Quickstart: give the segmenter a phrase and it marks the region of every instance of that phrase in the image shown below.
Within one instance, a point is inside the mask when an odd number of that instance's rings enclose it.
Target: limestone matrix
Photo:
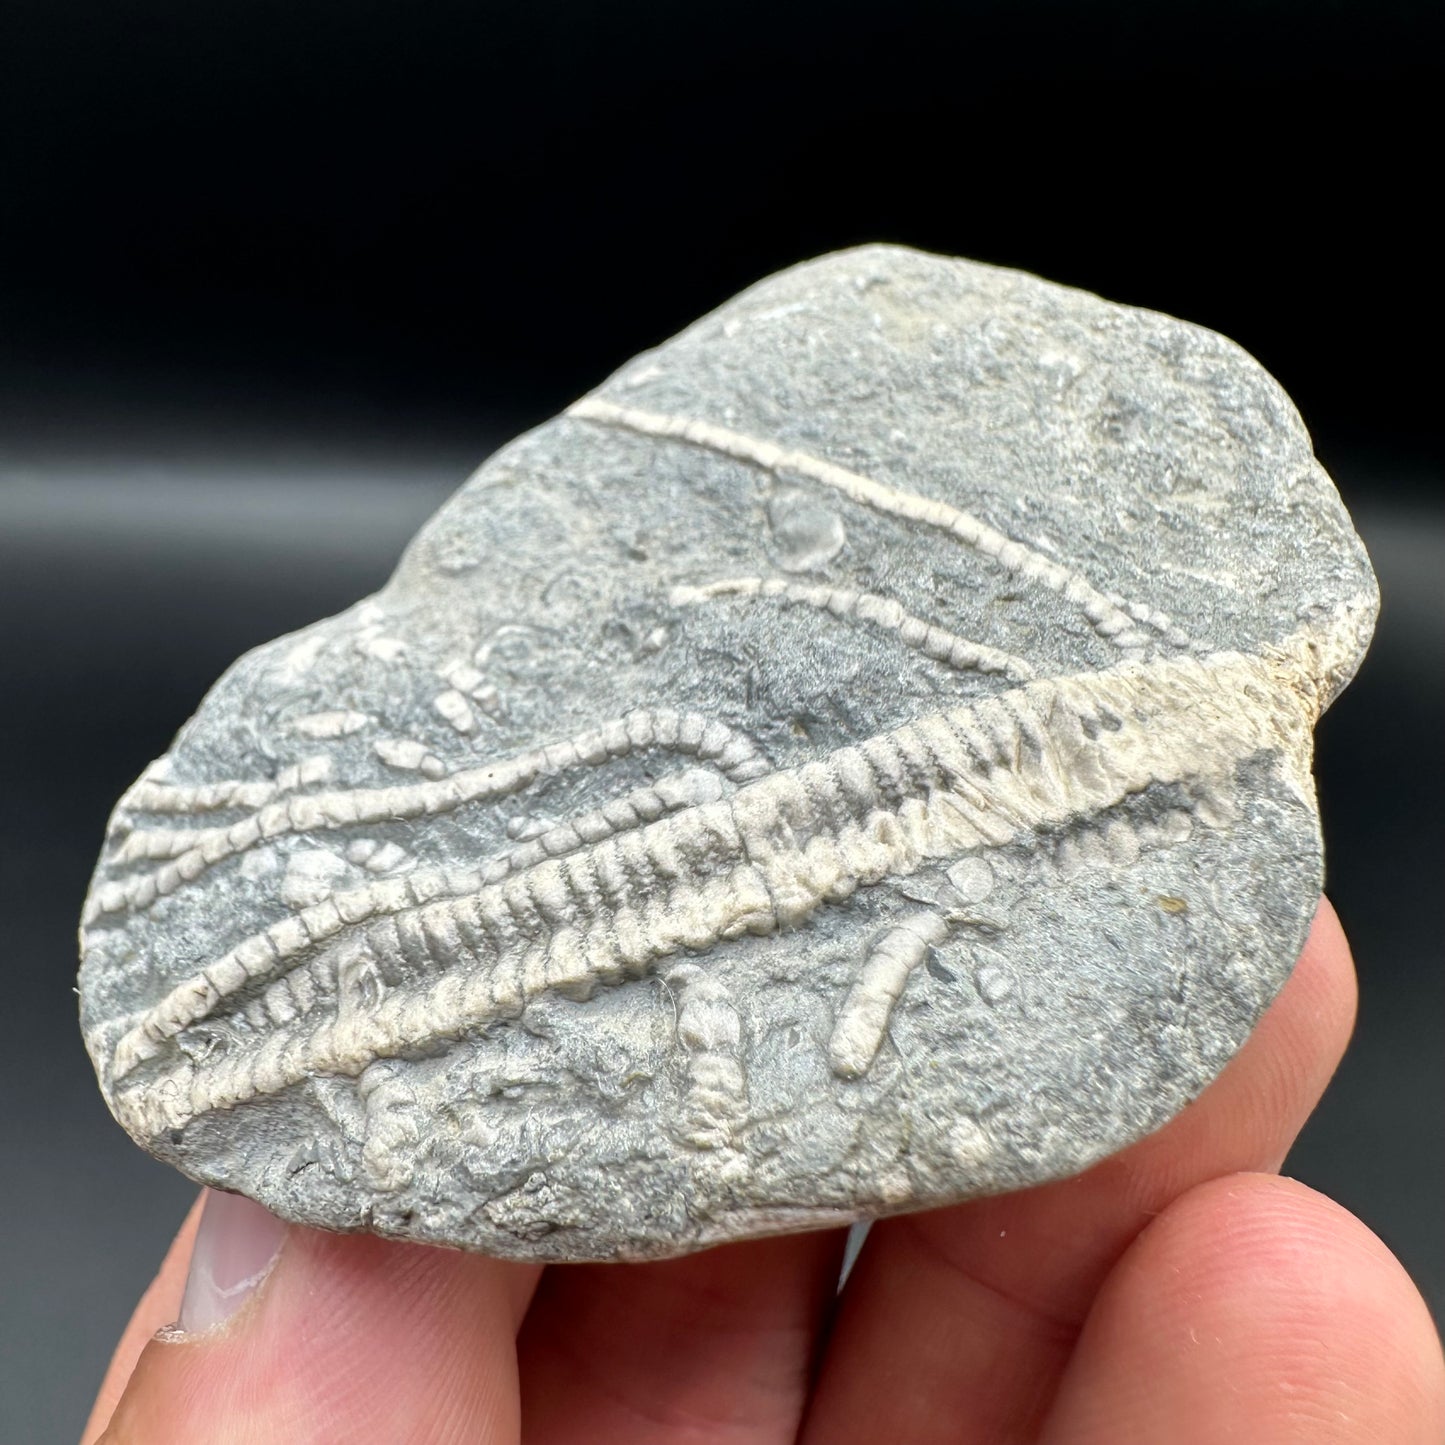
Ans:
[[[1078,1171],[1167,1121],[1223,1068],[1288,975],[1314,911],[1323,865],[1310,765],[1312,723],[1354,673],[1373,625],[1377,593],[1364,551],[1285,394],[1238,346],[1198,327],[1005,270],[876,245],[825,257],[763,281],[495,455],[420,533],[375,598],[242,657],[116,808],[83,918],[82,1025],[107,1101],[135,1139],[197,1180],[249,1194],[286,1218],[534,1259],[642,1258],[1018,1188]]]

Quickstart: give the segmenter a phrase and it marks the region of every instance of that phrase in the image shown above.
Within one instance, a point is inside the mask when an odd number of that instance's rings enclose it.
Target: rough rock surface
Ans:
[[[1357,667],[1377,606],[1369,563],[1287,397],[1239,347],[1206,330],[1012,272],[883,246],[819,259],[760,283],[497,454],[423,530],[380,595],[241,658],[117,807],[84,917],[81,987],[84,1034],[114,1114],[144,1146],[200,1181],[245,1192],[290,1219],[543,1259],[641,1257],[1013,1189],[1077,1171],[1167,1121],[1221,1070],[1290,972],[1321,884],[1321,847],[1309,768],[1312,723]]]

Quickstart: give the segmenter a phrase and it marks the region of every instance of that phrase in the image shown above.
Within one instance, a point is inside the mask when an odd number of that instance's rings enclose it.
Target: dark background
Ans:
[[[1216,327],[1247,346],[1292,392],[1374,555],[1386,598],[1380,634],[1359,681],[1321,728],[1320,772],[1334,895],[1356,946],[1364,991],[1358,1040],[1289,1168],[1361,1214],[1403,1258],[1438,1312],[1445,1303],[1442,950],[1427,922],[1440,895],[1445,531],[1439,439],[1440,233],[1428,215],[1438,197],[1442,44],[1434,4],[1374,3],[821,4],[335,3],[331,0],[11,0],[0,14],[0,906],[3,1029],[0,1161],[0,1442],[74,1440],[115,1337],[190,1197],[190,1187],[129,1145],[100,1104],[73,1022],[74,922],[109,806],[239,650],[346,605],[381,582],[409,533],[490,449],[752,280],[791,261],[857,241],[883,238],[1021,267]]]

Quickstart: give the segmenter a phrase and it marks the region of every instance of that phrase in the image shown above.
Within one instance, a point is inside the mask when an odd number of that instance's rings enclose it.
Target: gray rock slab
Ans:
[[[1243,350],[1208,330],[1009,271],[877,245],[829,256],[764,280],[494,456],[419,534],[376,597],[242,657],[117,807],[84,914],[80,986],[83,1031],[111,1110],[139,1143],[199,1181],[249,1194],[288,1219],[538,1259],[637,1258],[960,1200],[1071,1175],[1165,1123],[1219,1074],[1289,974],[1315,909],[1323,863],[1310,766],[1312,724],[1359,664],[1377,600],[1367,558],[1287,396]]]

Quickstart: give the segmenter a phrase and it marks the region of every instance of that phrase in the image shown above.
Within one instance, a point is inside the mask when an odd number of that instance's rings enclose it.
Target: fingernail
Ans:
[[[238,1195],[208,1191],[194,1242],[192,1259],[175,1330],[189,1336],[210,1330],[233,1316],[270,1273],[280,1252],[286,1227],[283,1222],[254,1202]]]

